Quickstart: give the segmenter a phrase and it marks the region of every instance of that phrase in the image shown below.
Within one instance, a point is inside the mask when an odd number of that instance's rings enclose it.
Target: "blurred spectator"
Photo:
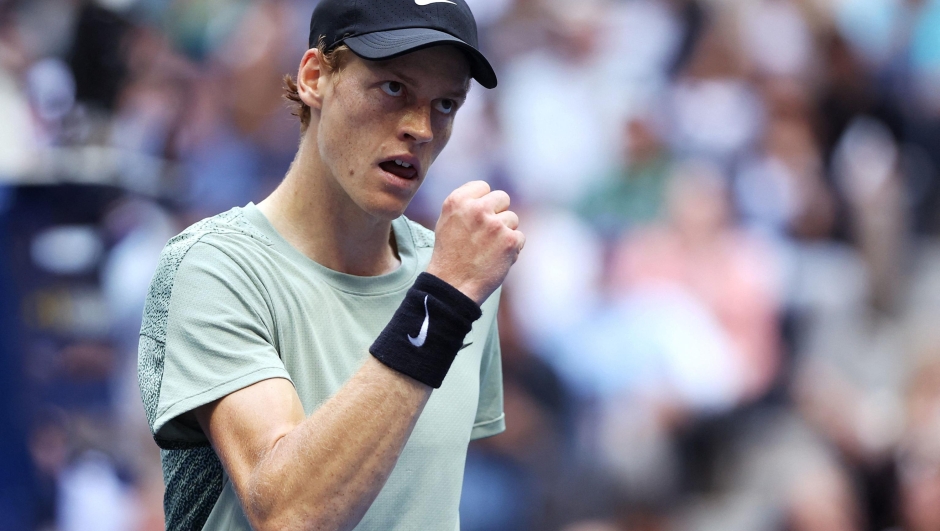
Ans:
[[[594,63],[598,37],[598,13],[590,11],[581,19],[559,21],[548,47],[514,58],[505,65],[501,77],[504,87],[497,106],[507,150],[507,168],[514,189],[518,192],[523,203],[561,205],[571,205],[590,180],[603,172],[614,160],[617,120],[606,106],[607,102],[598,100],[595,95],[604,82]],[[561,79],[565,90],[558,90]]]
[[[560,336],[577,326],[593,312],[600,296],[599,291],[603,273],[604,248],[601,239],[579,218],[567,210],[548,208],[523,210],[520,216],[525,218],[526,254],[520,256],[506,282],[515,293],[516,303],[513,311],[526,340],[533,350],[544,355],[550,355]],[[551,262],[551,267],[544,266]]]
[[[623,156],[627,162],[610,174],[587,193],[579,206],[580,213],[587,218],[598,232],[609,239],[616,239],[626,230],[658,220],[662,216],[668,179],[671,173],[670,158],[654,120],[649,117],[631,119],[624,124],[623,136],[625,147]]]
[[[710,158],[721,164],[729,164],[751,144],[758,133],[763,113],[762,105],[753,88],[743,79],[744,67],[741,50],[733,45],[730,37],[717,22],[712,22],[704,31],[688,60],[669,92],[669,104],[672,110],[672,127],[667,134],[673,148],[679,155]]]
[[[772,258],[761,244],[732,227],[728,191],[723,178],[709,166],[689,164],[679,168],[668,193],[668,218],[665,223],[628,236],[620,249],[613,269],[612,290],[626,296],[646,290],[677,289],[691,296],[715,319],[721,334],[728,343],[721,354],[728,364],[730,389],[725,390],[733,403],[758,397],[767,391],[778,370],[780,337],[777,327],[777,279]],[[691,340],[700,348],[699,341]],[[687,356],[695,357],[691,350]]]
[[[131,29],[131,23],[113,11],[92,3],[86,3],[79,8],[74,30],[74,38],[69,60],[75,82],[77,99],[99,110],[112,111],[120,93],[127,72],[127,58],[123,55],[127,47],[125,43]]]
[[[812,65],[812,35],[798,3],[787,0],[760,0],[743,3],[738,22],[742,48],[751,66],[757,74],[786,79],[806,79]]]
[[[900,153],[896,143],[884,125],[869,118],[859,118],[852,122],[840,141],[834,154],[833,169],[838,187],[845,198],[849,209],[849,224],[851,232],[871,275],[872,303],[878,308],[888,311],[895,310],[901,286],[908,229],[908,220],[903,210],[904,200],[903,185],[900,174]]]
[[[832,232],[834,208],[828,187],[823,178],[823,161],[812,131],[804,90],[799,85],[785,82],[767,82],[764,93],[768,108],[768,122],[765,127],[763,138],[754,152],[744,158],[734,182],[734,197],[743,222],[769,238],[790,239],[817,239],[829,237]]]

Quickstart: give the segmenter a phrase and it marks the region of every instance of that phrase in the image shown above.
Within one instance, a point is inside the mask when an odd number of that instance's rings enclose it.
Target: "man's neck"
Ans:
[[[287,176],[274,192],[257,205],[282,237],[306,256],[332,270],[359,276],[375,276],[390,272],[400,265],[390,221],[375,218],[362,210],[343,192],[320,159],[315,147],[315,139],[311,137],[302,143]],[[315,149],[305,149],[309,144]]]

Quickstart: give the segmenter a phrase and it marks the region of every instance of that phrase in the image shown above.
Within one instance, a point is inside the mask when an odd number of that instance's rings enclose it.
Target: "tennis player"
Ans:
[[[303,133],[296,157],[282,184],[264,201],[234,209],[190,226],[166,245],[150,288],[140,337],[139,380],[148,420],[163,455],[166,525],[170,530],[459,530],[458,508],[467,446],[471,439],[494,435],[504,429],[498,335],[495,321],[499,288],[525,242],[507,194],[476,180],[456,189],[446,200],[433,234],[402,215],[446,141],[472,78],[488,89],[496,86],[496,75],[478,48],[475,20],[464,0],[321,0],[312,16],[309,48],[300,63],[296,81],[288,80],[288,97],[297,102]]]

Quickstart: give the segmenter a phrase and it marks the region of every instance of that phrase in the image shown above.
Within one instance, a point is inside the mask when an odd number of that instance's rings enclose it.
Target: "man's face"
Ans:
[[[469,86],[469,67],[462,53],[451,46],[436,46],[384,61],[367,61],[352,55],[338,73],[330,73],[324,81],[319,121],[316,125],[318,147],[322,161],[335,179],[336,198],[347,197],[359,208],[374,217],[391,220],[402,214],[423,181],[429,167],[447,143],[457,109],[462,104]]]

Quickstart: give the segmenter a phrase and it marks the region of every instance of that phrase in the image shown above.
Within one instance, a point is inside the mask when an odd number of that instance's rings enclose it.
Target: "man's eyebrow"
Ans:
[[[466,83],[461,88],[457,89],[449,90],[446,94],[447,97],[463,102],[466,98],[468,94],[470,86],[469,78]],[[398,77],[407,83],[413,86],[418,84],[415,79],[401,72],[400,70],[388,65],[381,65],[381,68]]]
[[[389,72],[400,78],[406,82],[412,85],[416,85],[417,83],[415,79],[411,77],[406,75],[399,70],[393,67],[387,65],[383,65],[383,68]]]
[[[469,85],[456,90],[447,91],[446,96],[459,102],[462,103],[466,100],[469,92]]]

